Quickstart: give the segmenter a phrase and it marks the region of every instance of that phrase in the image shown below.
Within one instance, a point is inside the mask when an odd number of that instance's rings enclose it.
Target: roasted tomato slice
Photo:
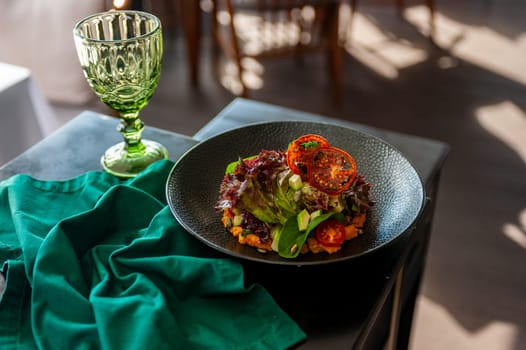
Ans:
[[[292,172],[301,176],[305,179],[307,175],[308,169],[307,161],[310,155],[313,151],[321,147],[330,147],[329,142],[322,136],[314,134],[308,134],[301,136],[290,143],[287,152],[287,163]]]
[[[324,221],[318,225],[315,232],[317,241],[323,245],[329,247],[335,247],[339,246],[344,242],[345,238],[345,226],[337,220],[333,219],[329,219]]]
[[[330,146],[317,149],[313,151],[309,160],[308,179],[309,183],[317,189],[330,195],[336,195],[347,189],[351,184],[356,176],[356,165],[353,158],[346,152],[338,148]]]

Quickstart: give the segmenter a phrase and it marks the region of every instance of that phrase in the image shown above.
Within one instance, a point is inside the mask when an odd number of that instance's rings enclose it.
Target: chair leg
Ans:
[[[243,68],[241,62],[242,58],[237,39],[237,34],[234,22],[234,11],[231,0],[212,0],[211,27],[211,57],[213,74],[219,81],[221,77],[219,51],[222,50],[225,56],[229,59],[233,59],[238,72],[238,78],[241,85],[241,91],[239,95],[243,97],[248,97],[248,90],[243,80]],[[220,24],[218,20],[219,9],[225,8],[222,6],[226,6],[226,9],[230,17],[230,22],[227,28],[229,38],[225,39],[221,34]]]
[[[300,36],[295,46],[294,51],[294,58],[298,64],[299,65],[303,64],[303,55],[301,54],[302,48],[304,45],[301,39],[301,35],[305,27],[305,26],[302,19],[301,18],[299,19],[295,19],[294,23],[298,26],[300,34]],[[289,22],[293,20],[291,13],[289,10],[287,14]],[[319,14],[317,10],[316,12],[316,16],[320,15]]]
[[[212,4],[211,23],[210,22],[211,30],[211,59],[213,75],[217,78],[219,75],[219,46],[217,14],[217,0],[212,0]]]
[[[430,36],[433,40],[435,33],[435,1],[433,0],[426,0],[427,5],[429,10],[429,16],[430,32]]]
[[[184,0],[177,3],[177,12],[183,27],[183,32],[186,45],[187,57],[189,65],[189,75],[190,81],[193,86],[197,86],[199,81],[200,48],[200,42],[201,34],[200,30],[201,18],[199,3],[192,0]]]
[[[401,16],[403,15],[403,11],[405,7],[405,1],[403,0],[396,0],[396,5],[398,14]]]
[[[346,30],[345,35],[345,44],[349,44],[351,42],[352,36],[352,30],[354,15],[357,9],[358,4],[358,0],[350,0],[349,4],[349,8],[348,21]]]
[[[341,104],[341,93],[342,95],[341,87],[342,83],[341,79],[342,75],[342,49],[339,42],[339,6],[335,4],[329,7],[326,15],[325,24],[326,34],[329,39],[328,48],[328,61],[332,85],[332,92],[333,102],[337,105]]]
[[[245,83],[243,79],[243,69],[241,61],[242,57],[241,58],[241,53],[237,39],[238,37],[234,21],[235,12],[234,11],[231,0],[226,0],[227,10],[230,16],[229,29],[231,34],[232,50],[233,48],[234,58],[237,68],[239,76],[239,80],[241,85],[242,90],[240,95],[243,97],[248,98],[248,90]]]

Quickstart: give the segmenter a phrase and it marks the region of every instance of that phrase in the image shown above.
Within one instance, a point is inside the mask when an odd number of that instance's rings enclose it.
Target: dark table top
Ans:
[[[19,173],[26,173],[43,180],[60,180],[70,178],[91,170],[102,170],[100,163],[100,157],[108,147],[123,140],[116,128],[119,122],[116,118],[95,113],[89,111],[85,111],[52,134],[0,168],[0,180]],[[198,142],[189,136],[151,127],[145,127],[143,134],[143,139],[153,139],[160,142],[168,148],[170,159],[175,161],[187,150]]]
[[[248,282],[258,282],[268,289],[278,303],[308,333],[308,342],[299,345],[300,349],[318,349],[323,346],[333,349],[344,349],[359,347],[377,315],[387,299],[393,285],[396,274],[400,270],[407,252],[403,245],[409,237],[399,241],[388,249],[383,249],[368,257],[354,261],[325,266],[300,267],[266,266],[251,262],[243,262]],[[401,150],[417,169],[427,189],[435,183],[448,151],[447,145],[437,141],[396,133],[271,105],[238,98],[230,104],[195,135],[191,137],[147,126],[142,137],[160,142],[168,148],[171,160],[175,161],[190,148],[201,140],[226,130],[251,123],[275,120],[307,120],[324,121],[348,126],[374,134]],[[26,173],[40,179],[58,180],[70,178],[91,170],[101,170],[100,157],[107,147],[121,140],[119,133],[115,130],[118,119],[86,111],[0,169],[0,180],[19,173]]]

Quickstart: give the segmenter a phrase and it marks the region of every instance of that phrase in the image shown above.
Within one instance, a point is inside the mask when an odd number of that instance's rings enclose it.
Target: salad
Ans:
[[[290,142],[286,151],[274,150],[261,150],[259,154],[239,159],[227,165],[224,178],[220,185],[219,196],[215,209],[222,212],[222,222],[225,227],[240,243],[252,246],[263,252],[274,251],[284,258],[296,258],[299,254],[314,253],[334,253],[341,249],[343,243],[356,237],[362,233],[368,209],[375,204],[370,198],[371,185],[359,174],[353,158],[345,151],[330,144],[325,137],[315,134],[306,134]]]

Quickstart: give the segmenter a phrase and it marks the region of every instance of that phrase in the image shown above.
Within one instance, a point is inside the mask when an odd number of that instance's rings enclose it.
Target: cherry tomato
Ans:
[[[318,225],[315,232],[317,241],[323,245],[329,247],[335,247],[339,246],[344,242],[345,238],[345,226],[337,220],[333,219],[329,219],[324,221]]]
[[[328,140],[321,136],[314,134],[307,134],[302,136],[301,136],[290,143],[287,152],[287,163],[292,172],[301,176],[305,179],[308,169],[307,162],[311,152],[321,147],[326,147],[330,146]]]
[[[356,165],[353,158],[346,152],[338,148],[330,146],[319,148],[313,151],[309,161],[308,180],[310,184],[319,190],[330,195],[336,195],[347,189],[351,184],[356,176]]]

